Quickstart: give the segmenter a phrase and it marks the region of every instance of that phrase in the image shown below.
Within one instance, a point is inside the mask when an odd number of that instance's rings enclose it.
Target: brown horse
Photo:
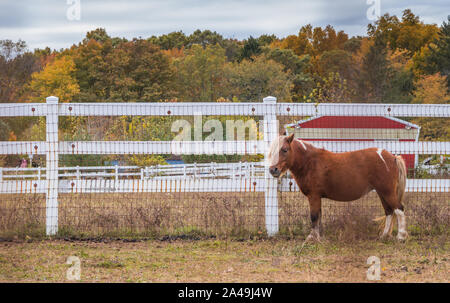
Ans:
[[[395,156],[385,150],[374,148],[342,153],[334,153],[321,148],[317,148],[306,142],[294,138],[294,134],[287,136],[280,136],[271,143],[268,157],[270,174],[275,178],[279,178],[288,170],[292,173],[301,191],[309,200],[312,231],[306,240],[313,239],[320,240],[319,228],[321,216],[321,197],[339,201],[350,201],[358,199],[374,189],[380,198],[386,217],[386,222],[382,237],[388,235],[392,229],[393,221],[393,216],[398,218],[398,229],[397,240],[403,240],[407,237],[405,216],[401,202],[406,187],[406,170],[404,160],[399,156]]]

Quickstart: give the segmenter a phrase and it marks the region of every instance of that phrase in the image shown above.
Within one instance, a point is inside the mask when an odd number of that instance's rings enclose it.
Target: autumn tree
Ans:
[[[414,15],[410,9],[405,9],[401,21],[395,16],[390,16],[388,13],[382,16],[373,24],[368,24],[368,33],[370,37],[380,39],[392,50],[401,49],[407,50],[410,56],[411,56],[417,51],[437,37],[438,29],[435,24],[426,24],[420,20],[418,16]]]
[[[437,104],[450,104],[450,95],[447,89],[447,79],[439,73],[431,75],[425,75],[420,77],[416,82],[416,88],[414,92],[414,103]],[[450,119],[446,118],[429,118],[422,117],[420,118],[415,118],[413,122],[421,126],[421,140],[431,140],[450,141]]]
[[[29,87],[35,101],[42,102],[47,96],[57,96],[61,102],[69,102],[81,91],[77,81],[74,76],[75,64],[71,58],[67,56],[62,56],[57,58],[51,63],[46,66],[41,72],[37,72],[33,74]]]
[[[339,72],[331,72],[324,76],[315,79],[315,86],[312,90],[310,94],[304,96],[303,101],[307,102],[326,103],[346,103],[350,102],[353,98],[354,92],[348,85],[348,81],[344,78],[340,76]]]
[[[79,97],[80,101],[90,100],[101,101],[142,101],[151,102],[169,99],[173,94],[173,70],[168,56],[156,46],[149,41],[142,39],[134,39],[130,41],[118,41],[102,35],[100,39],[85,39],[79,47],[72,50],[74,61],[76,65],[75,75],[79,83],[81,92]]]
[[[25,86],[30,80],[33,73],[40,70],[41,64],[40,55],[32,53],[27,51],[27,47],[25,42],[21,40],[14,42],[10,40],[0,40],[0,102],[12,102],[25,101],[27,97],[26,93],[24,90]]]
[[[416,88],[414,91],[414,96],[413,103],[438,104],[450,104],[450,95],[447,89],[446,82],[446,78],[438,73],[435,74],[422,76],[418,79],[415,84]]]

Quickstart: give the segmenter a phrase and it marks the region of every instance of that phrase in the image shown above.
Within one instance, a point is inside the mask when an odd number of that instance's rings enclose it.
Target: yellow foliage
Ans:
[[[158,155],[131,155],[128,160],[131,165],[139,166],[142,167],[158,165],[166,165],[167,163],[162,156]]]
[[[76,80],[72,75],[76,69],[75,64],[71,58],[67,56],[63,56],[56,59],[51,63],[50,63],[40,72],[36,72],[32,74],[32,79],[29,87],[33,94],[35,101],[42,101],[49,96],[57,96],[61,102],[70,102],[74,96],[80,92],[79,86]]]
[[[433,75],[429,75],[421,76],[416,82],[416,89],[414,92],[414,96],[413,103],[443,104],[450,104],[450,95],[447,91],[447,86],[446,77],[437,73]]]
[[[9,137],[8,141],[17,141],[17,137],[14,132],[15,131],[11,131],[9,135]]]

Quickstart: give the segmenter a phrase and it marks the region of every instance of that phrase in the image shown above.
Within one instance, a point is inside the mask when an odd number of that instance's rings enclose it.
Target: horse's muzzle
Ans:
[[[270,174],[275,178],[277,178],[281,175],[281,171],[276,167],[270,167],[269,170]]]

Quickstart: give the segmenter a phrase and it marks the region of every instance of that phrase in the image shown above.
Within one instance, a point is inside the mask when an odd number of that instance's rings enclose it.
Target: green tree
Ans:
[[[162,35],[157,37],[155,36],[150,37],[152,38],[148,38],[149,41],[154,44],[159,46],[161,49],[168,50],[175,48],[181,49],[187,45],[189,41],[185,34],[181,31],[176,31],[178,32],[172,32],[168,34]]]
[[[103,76],[110,81],[105,89],[108,92],[107,97],[109,101],[139,101],[152,102],[159,101],[171,98],[173,93],[172,89],[173,73],[168,56],[163,53],[159,48],[148,41],[143,39],[134,39],[131,41],[122,43],[118,45],[104,58],[107,65],[107,73]]]
[[[224,85],[224,66],[226,62],[225,50],[218,45],[208,45],[204,48],[200,45],[194,45],[186,51],[186,56],[175,60],[174,61],[176,72],[176,86],[179,100],[194,102],[199,101],[201,102],[214,101],[223,96],[225,90]]]
[[[266,54],[267,58],[272,60],[284,66],[283,71],[289,74],[293,85],[291,90],[292,96],[293,101],[299,101],[303,100],[303,95],[309,95],[314,85],[313,78],[310,74],[311,66],[311,59],[309,55],[304,55],[300,57],[295,54],[293,50],[289,49],[282,49],[277,48],[273,49],[266,49]]]
[[[251,36],[245,41],[245,42],[243,47],[241,51],[240,60],[241,61],[245,59],[249,60],[253,60],[253,57],[259,55],[262,51],[261,47],[257,39],[256,39]]]
[[[215,45],[217,44],[223,47],[223,43],[224,39],[223,39],[222,35],[221,35],[214,31],[214,32],[207,30],[202,31],[198,29],[192,33],[188,38],[188,41],[186,46],[189,48],[194,45],[198,44],[205,48],[208,45]]]
[[[447,78],[447,89],[450,89],[450,16],[448,16],[448,21],[443,23],[438,34],[438,38],[433,41],[429,46],[430,53],[426,60],[427,66],[427,71],[431,73],[439,72]]]
[[[232,93],[226,97],[243,102],[260,102],[265,97],[271,95],[276,96],[280,102],[288,102],[292,101],[291,94],[292,82],[290,73],[285,71],[285,67],[281,64],[262,55],[253,60],[255,61],[245,60],[239,63],[231,63],[227,65],[227,82],[228,92]]]
[[[371,45],[368,52],[364,57],[362,61],[362,79],[360,92],[366,91],[366,96],[363,97],[370,102],[382,102],[384,99],[384,94],[388,85],[389,73],[390,75],[389,62],[387,59],[387,48],[385,42],[381,39],[375,37],[373,45]]]

